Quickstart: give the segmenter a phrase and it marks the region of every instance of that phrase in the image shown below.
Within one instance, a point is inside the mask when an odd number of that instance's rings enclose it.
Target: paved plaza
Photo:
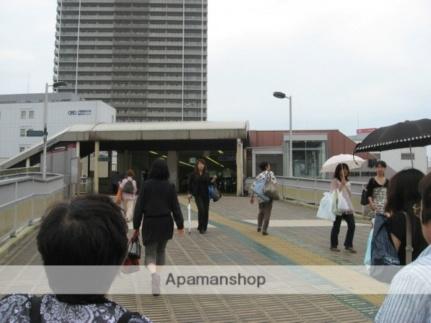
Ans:
[[[334,253],[329,250],[330,223],[315,218],[316,209],[284,202],[275,202],[268,236],[263,236],[256,231],[257,204],[251,205],[248,198],[243,198],[224,196],[219,202],[211,204],[210,217],[210,224],[207,234],[201,236],[195,228],[183,237],[176,237],[168,244],[167,255],[167,265],[186,265],[362,265],[365,243],[369,230],[369,224],[358,219],[354,242],[358,253],[352,254],[346,252]],[[112,295],[112,299],[127,307],[144,313],[156,322],[371,322],[383,298],[379,295],[163,295],[159,297],[148,295]],[[18,241],[5,253],[0,256],[0,264],[8,265],[42,264],[36,249],[35,241],[36,229]],[[186,199],[181,196],[180,201],[183,205],[183,211],[186,219]],[[340,243],[344,238],[346,227],[342,226],[340,234]],[[196,217],[195,210],[193,214],[195,221]]]

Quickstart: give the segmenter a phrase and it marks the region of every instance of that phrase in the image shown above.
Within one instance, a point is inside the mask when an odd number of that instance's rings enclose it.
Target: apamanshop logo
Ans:
[[[69,116],[76,116],[91,115],[92,113],[92,111],[90,110],[69,110],[68,113]]]

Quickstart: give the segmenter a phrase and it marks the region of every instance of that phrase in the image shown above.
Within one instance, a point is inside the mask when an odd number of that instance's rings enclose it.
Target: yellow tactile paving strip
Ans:
[[[335,266],[339,265],[332,261],[319,255],[282,239],[276,236],[272,235],[267,236],[257,235],[254,230],[250,230],[250,225],[237,221],[229,219],[215,212],[210,211],[210,217],[211,221],[228,227],[235,230],[242,235],[255,242],[260,244],[289,259],[293,262],[299,265],[312,266],[324,266],[326,265]],[[360,282],[363,286],[376,284],[376,282],[371,278],[350,270],[349,277],[356,282]],[[374,305],[380,306],[384,300],[384,296],[378,295],[361,295],[360,297]],[[335,272],[331,273],[327,272],[316,271],[316,274],[333,283],[340,272]],[[185,205],[187,205],[187,199],[184,197],[180,197],[180,202]],[[197,211],[196,207],[192,202],[192,208],[195,212]],[[340,266],[340,271],[348,270]]]

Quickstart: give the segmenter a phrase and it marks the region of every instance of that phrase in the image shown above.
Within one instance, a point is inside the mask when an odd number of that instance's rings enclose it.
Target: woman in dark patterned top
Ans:
[[[94,195],[92,196],[78,197],[69,202],[60,203],[52,208],[43,219],[37,238],[38,249],[42,257],[52,290],[56,290],[56,277],[50,276],[49,266],[120,266],[126,257],[128,241],[127,235],[128,229],[120,208],[107,196]],[[21,294],[5,296],[0,302],[0,322],[74,322],[78,323],[95,322],[129,322],[144,323],[151,321],[138,313],[132,313],[123,307],[107,299],[102,295],[44,295],[40,297]],[[108,274],[102,287],[109,289],[105,283],[110,285],[115,276],[114,271],[112,275]]]
[[[386,163],[383,161],[378,161],[376,164],[376,176],[370,179],[366,189],[367,189],[367,195],[370,209],[374,212],[374,215],[379,214],[383,215],[387,199],[387,192],[389,181],[385,176],[385,172],[387,167]]]

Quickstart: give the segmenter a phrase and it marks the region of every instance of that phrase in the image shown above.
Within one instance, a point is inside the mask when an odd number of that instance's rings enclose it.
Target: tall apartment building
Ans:
[[[60,89],[59,92],[72,92],[88,100],[102,100],[117,109],[117,121],[157,121],[206,120],[207,116],[207,0],[57,0],[57,27],[55,49],[54,80],[66,81],[68,86]]]

